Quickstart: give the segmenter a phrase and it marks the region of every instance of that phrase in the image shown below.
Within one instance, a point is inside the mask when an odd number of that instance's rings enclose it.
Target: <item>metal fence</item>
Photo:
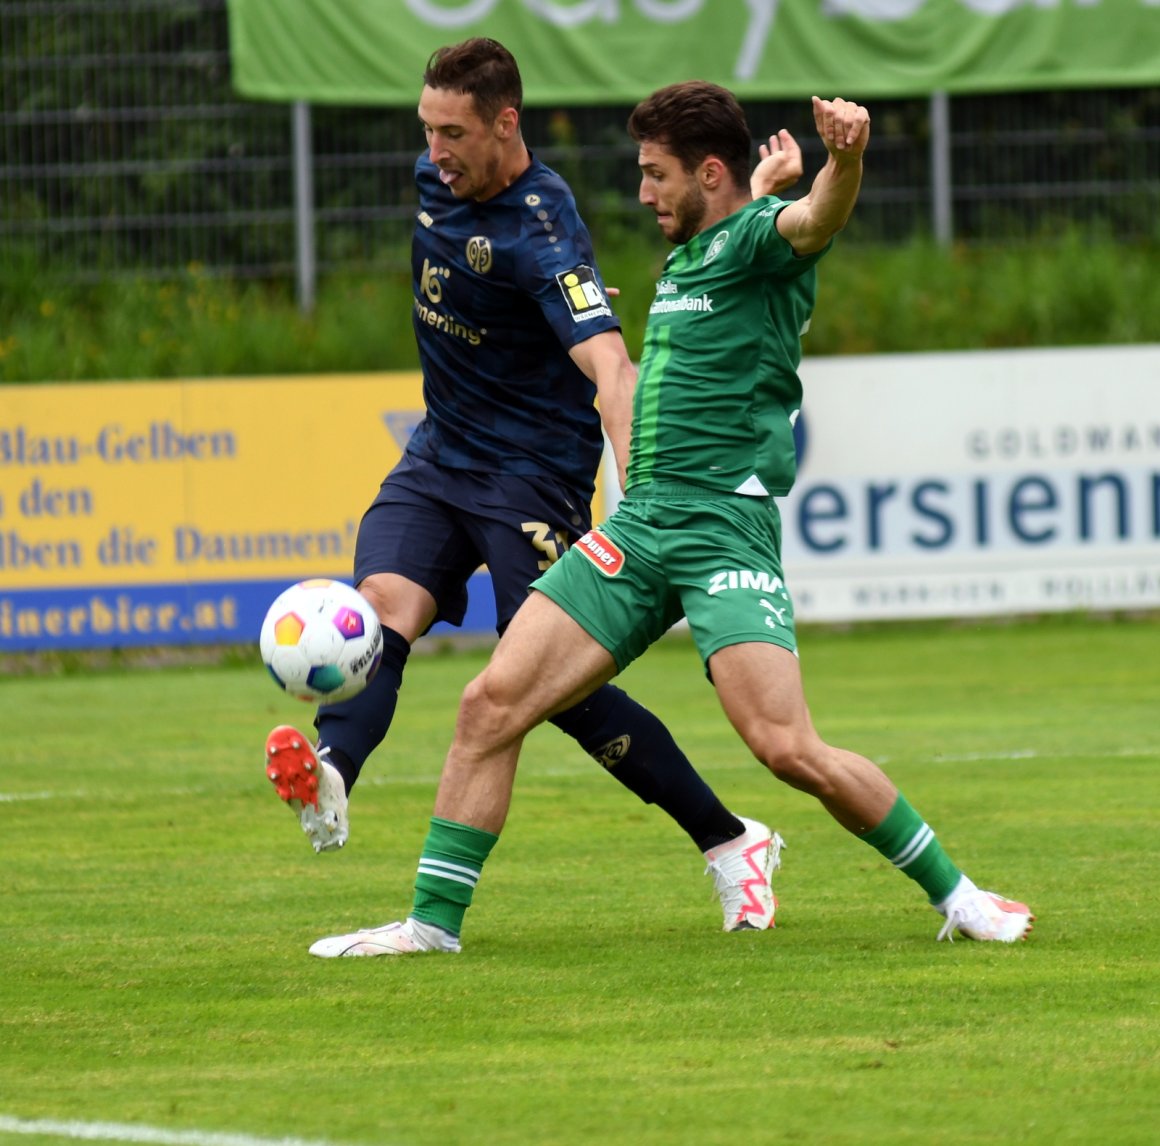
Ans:
[[[241,101],[231,89],[226,0],[1,0],[0,10],[0,264],[51,265],[80,280],[119,275],[171,276],[195,264],[205,273],[256,278],[297,277],[305,292],[317,272],[398,265],[405,261],[413,202],[411,168],[422,139],[412,110],[287,106]],[[1075,226],[1126,240],[1156,239],[1160,200],[1160,88],[1013,94],[873,102],[874,141],[851,240],[895,243],[920,233],[965,242],[1035,240]],[[539,155],[570,179],[594,232],[639,224],[634,154],[623,129],[628,107],[528,108],[524,133]],[[821,158],[806,103],[747,103],[751,126],[759,137],[785,125],[805,143],[807,173]]]

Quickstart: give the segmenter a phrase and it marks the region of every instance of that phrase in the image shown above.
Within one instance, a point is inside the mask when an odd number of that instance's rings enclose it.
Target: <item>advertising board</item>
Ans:
[[[799,428],[800,476],[782,507],[785,567],[799,616],[806,621],[1020,613],[1082,609],[1131,609],[1160,607],[1160,347],[1144,346],[806,359],[801,366],[805,397]]]
[[[802,622],[1160,608],[1160,346],[1139,346],[804,359],[805,402],[796,426],[800,459],[797,484],[781,505],[786,576]],[[349,580],[359,519],[422,414],[421,382],[417,373],[0,387],[0,652],[254,641],[268,602],[288,583],[314,575]],[[491,634],[495,621],[489,579],[482,569],[473,580],[464,634]],[[616,503],[606,465],[602,513]]]

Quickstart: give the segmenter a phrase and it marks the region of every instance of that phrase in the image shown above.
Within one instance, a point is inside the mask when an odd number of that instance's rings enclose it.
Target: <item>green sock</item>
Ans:
[[[933,904],[940,903],[952,893],[962,874],[945,853],[933,832],[900,793],[894,805],[877,827],[859,837],[878,851],[897,868],[921,886]]]
[[[457,936],[461,933],[464,915],[470,903],[484,863],[498,839],[497,835],[467,825],[432,817],[428,834],[421,854],[415,886],[411,916],[419,921],[436,925]]]

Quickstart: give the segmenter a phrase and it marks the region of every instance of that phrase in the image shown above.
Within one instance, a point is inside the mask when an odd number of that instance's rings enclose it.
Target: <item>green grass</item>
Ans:
[[[939,921],[912,884],[830,822],[811,800],[768,779],[729,731],[689,644],[674,637],[627,672],[622,683],[661,713],[731,807],[771,821],[787,839],[777,931],[726,936],[697,852],[656,810],[638,805],[552,729],[536,730],[526,747],[511,818],[470,910],[460,957],[313,961],[305,949],[320,934],[384,922],[404,913],[458,691],[483,662],[483,653],[414,657],[391,738],[371,763],[352,804],[353,841],[341,854],[315,857],[261,775],[259,747],[269,726],[310,712],[275,692],[257,663],[0,678],[7,755],[0,778],[5,909],[0,924],[0,1117],[308,1139],[357,1146],[466,1143],[818,1143],[1152,1143],[1160,1110],[1160,915],[1156,910],[1160,808],[1160,622],[1065,619],[1005,625],[922,625],[804,633],[802,662],[815,720],[824,737],[880,759],[957,859],[983,885],[1030,900],[1040,917],[1030,941],[1013,947],[934,942]],[[48,1134],[19,1140],[64,1144],[76,1139]]]

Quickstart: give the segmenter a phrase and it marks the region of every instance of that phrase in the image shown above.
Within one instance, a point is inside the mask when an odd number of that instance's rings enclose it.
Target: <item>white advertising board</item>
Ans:
[[[1147,346],[870,356],[804,360],[801,371],[805,393],[799,436],[798,484],[782,504],[785,573],[800,619],[822,621],[984,615],[1080,609],[1160,608],[1160,346]]]
[[[801,368],[805,397],[797,426],[799,465],[796,487],[781,503],[785,573],[799,621],[835,621],[980,616],[1088,609],[1160,609],[1160,345],[1140,346],[805,358]],[[614,507],[618,498],[606,488],[606,505]]]

